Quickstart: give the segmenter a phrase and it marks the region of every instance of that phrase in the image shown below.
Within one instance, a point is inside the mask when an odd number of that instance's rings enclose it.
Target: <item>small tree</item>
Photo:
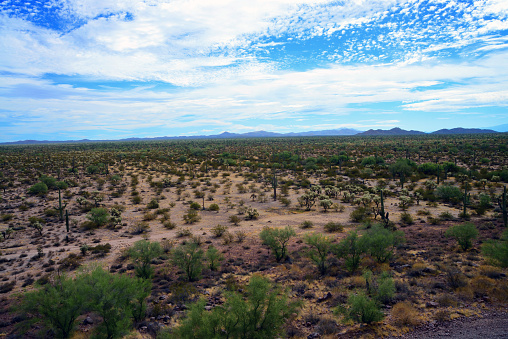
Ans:
[[[384,315],[375,300],[372,300],[363,294],[351,294],[348,299],[348,308],[343,311],[347,319],[353,320],[353,321],[361,323],[370,323],[379,321],[383,319]]]
[[[394,248],[401,243],[404,242],[404,233],[401,231],[391,231],[385,228],[380,224],[376,224],[364,234],[360,240],[364,249],[379,262],[385,262],[392,257]]]
[[[132,278],[125,275],[119,275],[110,273],[99,266],[94,269],[92,265],[92,271],[82,273],[83,275],[78,278],[83,284],[83,293],[87,299],[85,308],[95,312],[104,320],[97,326],[97,333],[103,335],[107,338],[119,338],[126,333],[131,324],[131,318],[135,316],[133,313],[150,293],[151,289],[151,282],[147,280]]]
[[[296,233],[291,226],[286,226],[284,229],[280,228],[271,228],[265,226],[261,232],[260,237],[265,245],[269,246],[272,250],[276,258],[276,261],[279,262],[287,257],[287,245],[291,237],[296,235]]]
[[[110,217],[108,210],[105,208],[99,207],[101,208],[92,208],[92,209],[87,216],[87,220],[88,218],[95,226],[99,227],[105,225],[108,221]]]
[[[198,280],[200,275],[203,268],[203,262],[202,264],[203,254],[203,250],[199,248],[199,245],[193,242],[184,245],[180,245],[173,250],[172,256],[172,260],[173,264],[183,270],[186,274],[188,281],[194,281]]]
[[[364,245],[359,239],[357,233],[353,231],[335,247],[334,251],[337,256],[345,259],[345,264],[347,269],[352,272],[358,269],[362,257],[365,252]]]
[[[272,286],[268,279],[253,274],[243,296],[238,291],[226,295],[226,301],[223,305],[215,306],[211,312],[203,310],[206,302],[203,300],[191,306],[186,319],[171,333],[162,331],[161,339],[177,337],[183,339],[200,338],[261,338],[272,339],[283,337],[284,331],[283,327],[285,320],[295,313],[299,304],[290,302],[285,294],[281,293],[280,289]]]
[[[467,222],[462,224],[453,226],[448,229],[445,234],[448,237],[452,237],[456,239],[459,245],[463,251],[465,251],[472,247],[472,240],[476,238],[479,232],[474,224],[470,222]]]
[[[36,290],[24,294],[20,309],[42,320],[55,331],[57,337],[64,338],[70,337],[75,326],[75,321],[83,310],[83,306],[87,298],[81,291],[82,286],[77,282],[63,275],[56,277],[53,281],[43,286],[36,286]]]
[[[328,268],[327,261],[328,255],[332,248],[332,244],[330,238],[323,235],[319,233],[305,235],[304,240],[306,244],[310,246],[310,248],[306,254],[317,266],[319,271],[322,275],[326,274]]]
[[[212,245],[211,245],[206,252],[206,256],[210,270],[215,271],[217,270],[220,264],[220,262],[224,260],[224,256]]]
[[[161,255],[163,251],[159,243],[157,242],[151,242],[147,240],[141,240],[136,242],[129,250],[129,254],[130,258],[134,260],[135,266],[135,271],[137,276],[144,279],[150,279],[153,275],[153,269],[151,266],[151,261]]]
[[[483,244],[482,249],[483,254],[487,257],[492,260],[494,264],[504,268],[508,267],[508,230],[505,230],[502,235],[501,239],[498,241],[490,240]]]
[[[192,224],[197,222],[201,220],[201,216],[199,216],[197,209],[189,208],[187,212],[183,217],[183,221],[184,219],[185,223]]]
[[[38,182],[29,188],[28,193],[32,195],[37,195],[42,196],[46,195],[48,191],[48,187],[45,183],[41,182]]]

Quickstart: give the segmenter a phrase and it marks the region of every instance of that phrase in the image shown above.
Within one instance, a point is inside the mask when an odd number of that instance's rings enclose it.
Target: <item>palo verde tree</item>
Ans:
[[[404,182],[405,184],[407,178],[412,174],[415,163],[412,161],[408,159],[398,159],[395,163],[390,166],[389,169],[391,173],[394,178],[398,176],[400,180],[401,188],[404,188]]]
[[[186,318],[172,333],[164,331],[157,337],[163,339],[176,337],[184,339],[191,338],[234,338],[257,339],[274,339],[284,336],[284,321],[296,312],[300,303],[290,302],[285,294],[277,287],[272,285],[268,279],[257,275],[253,275],[244,293],[234,292],[226,294],[226,302],[222,305],[216,306],[209,312],[205,310],[206,301],[202,300],[191,306]]]
[[[157,242],[151,242],[147,240],[141,240],[136,242],[135,242],[133,246],[129,249],[128,253],[130,257],[135,263],[135,268],[136,276],[145,279],[150,279],[153,274],[153,269],[151,266],[151,261],[161,255],[163,251],[159,243]]]
[[[297,234],[291,226],[287,226],[284,228],[273,228],[265,226],[261,232],[260,237],[264,244],[271,248],[275,256],[277,262],[279,262],[287,257],[287,246],[290,238]]]
[[[332,243],[330,238],[320,233],[316,233],[312,234],[306,234],[304,238],[304,242],[310,246],[306,254],[317,266],[320,273],[322,275],[326,274],[328,267],[328,256],[332,249]]]

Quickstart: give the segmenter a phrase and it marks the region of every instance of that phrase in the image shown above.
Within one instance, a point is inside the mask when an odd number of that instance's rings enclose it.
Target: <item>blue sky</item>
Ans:
[[[354,0],[346,1],[248,0],[144,0],[0,0],[0,142],[21,140],[116,139],[122,138],[217,134],[226,131],[241,133],[262,130],[284,133],[335,128],[386,129],[397,127],[427,131],[457,127],[487,127],[508,123],[508,0],[451,1],[447,0]]]

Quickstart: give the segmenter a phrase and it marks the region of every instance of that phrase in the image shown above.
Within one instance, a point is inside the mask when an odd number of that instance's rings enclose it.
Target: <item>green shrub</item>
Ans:
[[[453,226],[448,229],[445,233],[446,236],[455,238],[463,251],[465,251],[472,247],[472,240],[478,236],[478,231],[473,223],[467,222],[462,224]]]
[[[210,270],[215,271],[218,269],[220,262],[224,260],[224,256],[212,245],[213,246],[210,246],[206,252],[206,256]]]
[[[324,230],[327,232],[331,233],[338,232],[342,232],[344,228],[344,227],[342,224],[334,222],[328,222],[328,223],[324,225]]]
[[[383,272],[378,280],[378,284],[376,296],[376,299],[383,304],[387,304],[392,300],[395,295],[396,289],[395,284],[393,278],[391,278],[389,274],[385,272]]]
[[[440,213],[439,218],[440,220],[445,221],[451,221],[455,220],[455,217],[449,212],[445,212],[447,211]]]
[[[219,205],[215,203],[211,204],[210,205],[208,208],[209,211],[213,211],[218,212],[220,209]]]
[[[352,272],[359,268],[361,259],[365,252],[363,242],[359,241],[358,234],[354,231],[349,233],[346,238],[341,241],[334,249],[334,251],[337,256],[345,259],[345,264],[347,269]]]
[[[385,262],[390,259],[396,246],[404,242],[404,233],[401,231],[392,231],[385,228],[380,224],[375,224],[367,231],[359,241],[362,248],[379,262]]]
[[[91,222],[98,227],[105,225],[108,221],[110,217],[108,210],[105,208],[92,208],[92,209],[87,215],[87,219]]]
[[[82,292],[82,285],[80,285],[78,279],[74,280],[62,274],[57,276],[54,280],[44,286],[36,285],[36,290],[24,294],[21,306],[22,310],[32,315],[37,319],[39,319],[52,329],[53,329],[58,337],[65,338],[69,338],[73,331],[75,326],[75,320],[80,316],[83,311],[84,305],[87,300],[87,296]]]
[[[300,228],[305,229],[312,228],[314,224],[313,223],[312,221],[307,220],[303,221],[300,225]]]
[[[448,185],[442,185],[437,188],[436,192],[436,196],[442,200],[443,202],[447,202],[456,203],[460,202],[463,194],[459,187]]]
[[[190,208],[186,211],[188,212],[183,216],[183,221],[184,219],[185,223],[192,224],[197,222],[201,220],[201,218],[199,215],[197,210],[192,208]]]
[[[191,201],[189,207],[190,209],[195,210],[196,210],[196,211],[201,209],[201,205],[199,203]]]
[[[368,211],[366,207],[360,206],[351,212],[350,217],[350,221],[360,223],[366,221],[368,217]]]
[[[83,292],[87,299],[86,308],[98,314],[103,320],[96,328],[97,334],[109,338],[119,338],[126,334],[132,322],[132,318],[143,318],[144,314],[138,314],[144,310],[144,300],[150,294],[151,288],[151,281],[133,278],[123,275],[118,275],[110,273],[99,266],[91,272],[77,278],[83,282]]]
[[[508,230],[505,230],[500,240],[499,241],[489,240],[484,243],[482,247],[482,253],[488,258],[496,265],[504,268],[508,267]]]
[[[223,234],[227,232],[228,227],[227,226],[223,226],[219,224],[211,229],[211,233],[216,237],[218,238],[223,236]]]
[[[151,242],[147,240],[141,240],[136,242],[135,242],[128,252],[130,258],[134,261],[135,267],[136,276],[145,279],[150,279],[153,275],[153,269],[151,266],[151,261],[158,257],[162,254],[162,248],[158,242]]]
[[[150,209],[158,209],[159,207],[159,203],[156,198],[152,199],[147,205],[147,208]]]
[[[375,301],[369,298],[363,294],[351,294],[348,299],[348,308],[342,311],[344,314],[346,319],[354,321],[360,323],[370,323],[379,321],[383,319],[384,315]]]
[[[22,296],[21,310],[33,315],[33,319],[41,321],[53,329],[58,337],[65,338],[70,337],[75,326],[75,320],[81,315],[90,311],[95,312],[104,320],[95,328],[98,336],[110,338],[118,338],[125,334],[130,327],[132,318],[144,318],[144,314],[139,313],[143,310],[144,300],[149,294],[151,289],[150,282],[137,279],[122,275],[115,275],[104,270],[99,266],[92,266],[77,274],[74,279],[68,278],[64,275],[58,275],[53,279],[48,279],[44,286],[36,286],[36,290],[27,293]]]
[[[287,245],[291,237],[296,235],[296,232],[290,226],[286,226],[284,229],[280,228],[271,228],[265,226],[261,232],[260,237],[265,245],[269,246],[272,250],[276,258],[276,261],[279,262],[287,257]]]
[[[279,288],[273,287],[267,279],[253,274],[246,289],[245,296],[236,291],[228,294],[224,304],[216,306],[209,312],[205,311],[206,300],[202,300],[192,305],[181,325],[172,332],[162,332],[159,338],[180,338],[184,339],[191,338],[259,338],[274,339],[284,336],[283,323],[297,310],[298,304],[289,302],[287,296],[281,292]]]
[[[401,223],[405,225],[410,225],[414,223],[414,220],[411,214],[406,212],[402,212],[404,213],[401,213],[400,218]]]
[[[323,275],[325,274],[328,268],[327,261],[328,255],[332,249],[332,245],[331,240],[327,237],[319,233],[313,234],[306,234],[304,238],[304,242],[310,247],[306,254],[317,266],[320,273]]]
[[[163,225],[166,229],[171,230],[175,228],[176,226],[176,224],[170,220],[167,220],[163,222]]]
[[[42,196],[46,195],[48,191],[48,187],[45,183],[41,182],[35,184],[29,188],[28,193],[32,195],[38,195]]]
[[[201,274],[203,267],[202,258],[203,260],[203,250],[195,243],[191,242],[174,248],[172,255],[172,260],[173,264],[181,269],[185,272],[188,281],[194,281],[198,280]]]

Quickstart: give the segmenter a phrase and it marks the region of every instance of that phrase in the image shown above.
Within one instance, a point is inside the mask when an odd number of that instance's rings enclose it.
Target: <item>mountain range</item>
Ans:
[[[348,128],[327,130],[301,132],[281,133],[262,131],[257,131],[245,133],[234,133],[226,132],[216,135],[186,136],[143,138],[130,138],[115,140],[91,140],[87,139],[59,141],[50,141],[28,140],[0,143],[0,145],[40,144],[67,143],[101,142],[124,141],[150,141],[173,140],[204,139],[225,139],[248,138],[265,138],[288,137],[328,136],[392,136],[415,135],[423,135],[428,134],[433,135],[456,134],[480,134],[506,132],[508,131],[508,124],[493,127],[492,129],[464,128],[442,129],[429,133],[413,130],[405,130],[397,127],[389,130],[383,130],[379,129],[375,130],[371,129],[367,131],[362,131]]]

